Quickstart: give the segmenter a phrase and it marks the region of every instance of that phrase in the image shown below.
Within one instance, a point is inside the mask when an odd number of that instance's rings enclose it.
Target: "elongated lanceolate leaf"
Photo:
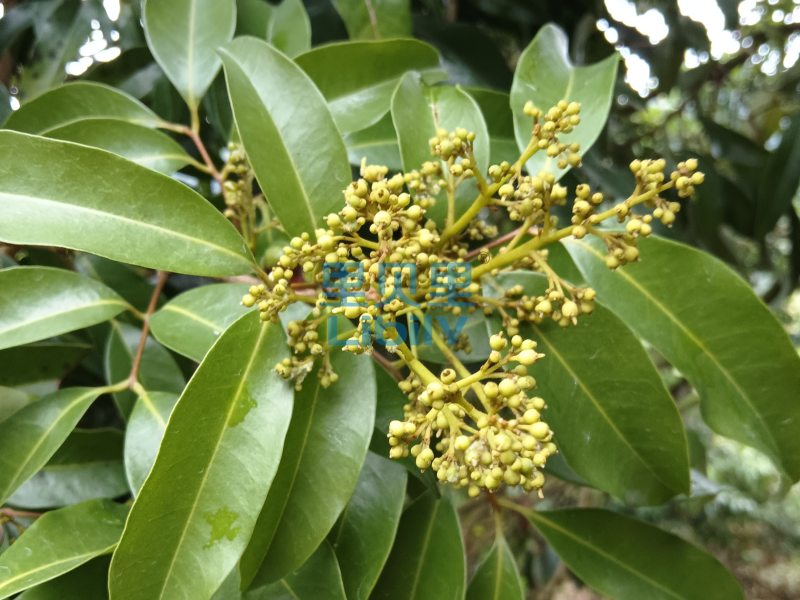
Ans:
[[[376,123],[368,128],[345,135],[344,140],[350,164],[354,166],[361,165],[362,159],[366,159],[368,165],[386,165],[390,171],[402,171],[403,167],[396,133],[391,115],[389,112]]]
[[[17,267],[0,271],[0,349],[34,342],[93,325],[112,318],[127,308],[128,304],[115,292],[101,283],[71,271],[46,267]]]
[[[490,139],[490,164],[499,164],[504,161],[512,163],[518,158],[519,152],[516,141],[514,125],[514,118],[511,109],[509,94],[488,89],[480,88],[466,88],[465,90],[478,104],[485,119]]]
[[[29,394],[24,391],[8,387],[4,387],[0,386],[0,423],[28,404],[36,398],[33,394]]]
[[[486,123],[476,101],[460,88],[447,86],[431,87],[424,84],[420,74],[411,72],[405,75],[396,89],[392,99],[392,117],[398,137],[403,167],[406,172],[420,169],[423,163],[435,160],[431,155],[429,140],[436,135],[437,129],[441,127],[451,132],[460,127],[475,133],[474,150],[478,170],[485,172],[489,166],[490,144]],[[458,219],[472,204],[479,194],[474,178],[465,180],[457,189],[455,202],[454,219]],[[428,211],[427,216],[435,220],[441,228],[448,217],[448,204],[446,191],[442,191],[437,197],[436,205]]]
[[[276,48],[288,56],[293,58],[311,49],[311,24],[302,0],[284,0],[276,5],[259,0],[237,0],[237,18],[236,37],[245,36],[251,36],[268,41]]]
[[[62,575],[100,555],[113,551],[122,533],[129,507],[106,500],[91,500],[72,506],[47,513],[35,521],[15,543],[0,558],[0,598],[6,598],[25,589]]]
[[[45,396],[21,409],[0,424],[0,506],[22,484],[43,466],[62,444],[89,406],[102,392],[102,388],[67,388]]]
[[[345,147],[324,99],[311,80],[296,64],[265,42],[252,38],[239,38],[220,50],[235,118],[245,148],[261,188],[272,209],[289,235],[297,236],[304,232],[311,232],[322,223],[322,217],[339,210],[342,202],[342,192],[352,178]]]
[[[402,466],[370,452],[361,471],[353,496],[328,537],[336,553],[348,600],[367,600],[390,552],[402,511],[407,475]]]
[[[184,185],[175,180],[105,151],[67,142],[46,139],[9,131],[0,131],[0,240],[13,244],[58,246],[93,253],[118,261],[161,270],[208,276],[225,276],[250,272],[254,261],[242,238],[231,224],[207,201]]]
[[[675,242],[653,238],[639,241],[641,263],[632,263],[611,273],[605,265],[606,246],[584,239],[566,244],[576,263],[603,303],[624,318],[629,327],[652,345],[687,378],[700,394],[703,419],[717,432],[754,447],[769,455],[795,482],[800,477],[800,360],[782,326],[744,281],[719,260],[703,252]]]
[[[114,119],[152,128],[157,127],[161,122],[158,116],[136,99],[119,90],[103,84],[79,81],[56,88],[25,104],[11,115],[5,125],[6,129],[37,135],[45,135],[54,130],[89,119]]]
[[[302,391],[296,393],[292,421],[287,435],[280,467],[261,511],[254,531],[240,564],[243,588],[254,582],[254,587],[275,581],[302,565],[331,529],[350,498],[365,460],[374,425],[376,397],[375,377],[372,362],[347,352],[332,352],[331,357],[332,370],[339,375],[338,381],[327,389],[323,388],[316,374],[319,366],[315,367],[304,383]]]
[[[154,463],[171,412],[178,400],[178,395],[164,392],[152,392],[141,396],[137,401],[130,416],[125,434],[124,453],[125,469],[128,482],[132,493],[136,496],[141,488]]]
[[[250,286],[246,284],[214,284],[201,287],[185,292],[174,298],[152,316],[150,324],[152,333],[160,343],[178,353],[200,362],[221,334],[234,322],[249,310],[241,305],[241,299],[247,293]]]
[[[350,38],[354,40],[358,39],[375,40],[398,37],[412,37],[412,26],[410,10],[410,3],[405,0],[371,0],[367,2],[363,0],[332,0],[333,4],[344,22]]]
[[[222,63],[214,50],[232,39],[236,23],[236,0],[144,0],[142,12],[146,39],[153,56],[177,90],[191,108],[196,108],[219,70]]]
[[[484,560],[480,564],[467,589],[466,600],[524,600],[522,581],[518,572],[515,558],[504,538],[500,535]]]
[[[108,600],[108,591],[107,578],[111,555],[102,555],[65,574],[29,589],[19,596],[19,600]]]
[[[95,498],[116,498],[127,495],[128,490],[122,461],[123,451],[123,432],[118,429],[106,429],[73,430],[63,444],[37,473],[20,486],[8,500],[11,505],[28,509],[44,509],[67,506]]]
[[[193,161],[181,145],[165,134],[140,125],[114,119],[97,118],[84,120],[53,129],[46,134],[50,138],[73,142],[106,150],[140,165],[168,175],[181,169]]]
[[[546,355],[528,370],[537,381],[536,393],[546,400],[548,406],[541,418],[552,426],[556,441],[573,470],[592,485],[610,493],[628,503],[659,505],[678,493],[689,493],[689,456],[683,424],[674,402],[640,342],[623,320],[597,302],[593,313],[578,320],[578,325],[563,329],[550,319],[539,324],[527,323],[521,328],[522,335],[538,342],[537,350]],[[512,272],[498,277],[498,290],[520,284],[528,296],[543,295],[548,285],[546,276],[525,272]],[[493,318],[495,332],[501,329],[498,318]]]
[[[597,509],[573,509],[554,511],[531,511],[528,517],[561,558],[578,577],[605,596],[621,600],[734,600],[744,598],[741,588],[732,574],[710,554],[676,536],[651,525],[609,511]]]
[[[312,79],[327,101],[333,117],[339,129],[343,133],[361,130],[375,123],[391,109],[391,98],[400,79],[407,71],[419,71],[440,66],[438,52],[431,46],[415,39],[395,39],[378,41],[353,41],[324,45],[297,57],[296,62]]]
[[[17,346],[0,351],[0,364],[4,365],[0,372],[0,385],[12,387],[20,387],[35,384],[52,384],[55,389],[57,382],[91,350],[92,346],[84,342],[55,338],[21,346]]]
[[[109,582],[112,600],[192,600],[210,598],[236,564],[246,545],[277,469],[292,410],[292,389],[273,369],[289,353],[281,326],[261,323],[256,312],[250,312],[230,327],[209,352],[172,412],[156,461],[132,508],[123,537],[112,561]],[[175,467],[180,465],[180,477],[176,476]]]
[[[256,589],[243,594],[242,600],[347,600],[351,600],[345,594],[337,558],[330,543],[324,539],[308,560],[294,572],[271,584]]]
[[[510,98],[519,150],[523,152],[530,142],[533,125],[532,119],[523,113],[524,104],[529,100],[545,112],[562,100],[581,103],[580,123],[570,134],[559,135],[559,141],[567,144],[577,142],[581,144],[581,153],[585,153],[597,139],[605,124],[610,110],[619,57],[616,53],[594,65],[575,67],[570,60],[568,40],[563,30],[556,25],[548,24],[541,28],[533,40],[520,56],[514,76]],[[558,180],[569,168],[562,170],[557,168],[557,161],[547,156],[544,151],[538,151],[526,164],[529,172],[535,174],[542,169],[553,172]]]
[[[401,519],[394,545],[370,600],[418,600],[422,598],[445,598],[455,600],[463,600],[465,591],[465,579],[466,569],[464,551],[457,515],[450,501],[444,497],[438,499],[430,492],[425,492],[406,508]]]

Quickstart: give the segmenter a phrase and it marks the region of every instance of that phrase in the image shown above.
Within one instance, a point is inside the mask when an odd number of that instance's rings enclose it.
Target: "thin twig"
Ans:
[[[522,229],[522,227],[520,227],[511,232],[500,237],[486,244],[467,253],[464,260],[469,260],[478,256],[481,252],[501,245],[513,239]],[[528,229],[528,235],[534,236],[538,234],[538,228],[534,226]]]
[[[132,390],[138,379],[138,372],[150,328],[150,318],[156,309],[159,297],[169,276],[170,273],[165,271],[158,271],[158,280],[150,300],[147,312],[144,316],[141,339],[133,362],[131,372],[128,381],[128,388]]]
[[[44,513],[33,512],[25,511],[19,511],[9,508],[0,508],[0,514],[8,517],[15,518],[26,518],[35,519],[41,517]]]
[[[398,381],[402,381],[403,377],[401,373],[394,366],[390,360],[377,352],[373,352],[372,356],[394,379]]]

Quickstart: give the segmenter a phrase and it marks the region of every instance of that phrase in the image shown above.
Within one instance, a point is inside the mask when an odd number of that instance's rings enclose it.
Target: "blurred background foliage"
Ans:
[[[622,61],[610,118],[599,140],[585,156],[582,167],[567,174],[567,184],[589,183],[614,199],[626,194],[635,186],[627,165],[635,158],[665,157],[668,171],[690,155],[699,158],[707,180],[671,229],[662,228],[658,233],[700,247],[726,261],[778,315],[796,345],[800,347],[800,196],[800,0],[411,0],[371,0],[370,5],[382,16],[379,27],[357,18],[362,3],[348,0],[303,0],[311,25],[312,46],[340,40],[414,36],[438,48],[451,83],[509,93],[515,62],[541,26],[554,21],[569,34],[571,59],[578,65],[594,63],[618,51]],[[800,487],[789,488],[766,456],[712,433],[700,419],[697,394],[671,366],[661,359],[663,376],[687,422],[692,460],[693,494],[658,508],[630,509],[599,491],[549,480],[544,504],[555,506],[605,506],[643,518],[708,548],[740,578],[750,600],[800,598]],[[140,99],[168,122],[189,122],[186,107],[145,46],[139,0],[5,0],[0,7],[0,122],[23,103],[64,82],[80,79],[110,84]],[[525,577],[539,590],[536,598],[588,599],[597,597],[559,565],[558,558],[525,522],[509,519],[507,532]],[[232,119],[221,73],[203,102],[204,138],[212,152],[223,154]],[[464,506],[462,518],[472,569],[491,545],[494,530],[485,504]],[[175,176],[218,203],[218,191],[204,175],[189,168]],[[62,264],[58,253],[30,249],[15,257],[22,264]],[[503,131],[504,115],[486,115],[492,136],[513,138],[513,132]],[[169,296],[193,284],[178,275],[170,280]],[[253,23],[242,17],[238,28],[244,34]],[[90,360],[85,373],[70,376],[92,378]],[[240,1],[240,16],[244,7],[264,0]],[[484,111],[504,111],[489,104],[482,105]],[[261,255],[269,262],[269,239]]]

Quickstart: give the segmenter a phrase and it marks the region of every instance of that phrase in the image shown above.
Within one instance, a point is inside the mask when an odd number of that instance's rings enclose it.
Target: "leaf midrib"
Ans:
[[[427,551],[438,511],[442,500],[434,500],[435,504],[425,536],[422,547],[419,554],[419,560],[415,575],[414,580],[409,598],[409,600],[415,600],[423,565],[425,563]]]
[[[137,221],[114,213],[106,212],[78,205],[46,198],[40,198],[0,191],[0,201],[5,197],[25,201],[54,204],[64,208],[66,210],[73,210],[77,212],[86,212],[126,223],[131,224],[135,227],[141,227],[154,230],[166,235],[186,240],[199,245],[207,246],[223,253],[234,257],[238,260],[252,267],[252,262],[236,252],[222,246],[169,229],[141,221]]]
[[[592,544],[544,517],[539,512],[531,510],[529,516],[531,520],[540,520],[549,526],[570,538],[606,559],[612,562],[633,574],[654,587],[679,600],[684,600],[686,599],[658,582],[650,578]]]
[[[40,318],[30,319],[27,321],[21,322],[9,328],[0,330],[0,339],[7,334],[12,331],[25,327],[73,312],[77,312],[97,306],[108,305],[112,305],[116,304],[122,306],[124,310],[130,306],[124,301],[111,298],[111,299],[100,300],[58,312],[52,313]]]
[[[260,331],[246,368],[239,383],[237,390],[232,398],[228,412],[224,421],[215,447],[204,473],[185,523],[182,533],[174,552],[172,560],[164,578],[164,583],[158,595],[159,599],[164,598],[164,592],[171,578],[174,567],[187,533],[189,526],[193,519],[201,496],[222,442],[228,423],[241,395],[254,362],[269,326],[270,325],[260,325]]]
[[[723,366],[716,357],[691,330],[686,327],[676,316],[648,292],[645,288],[641,286],[623,269],[617,269],[616,273],[627,281],[666,316],[708,357],[731,384],[750,409],[769,436],[773,446],[773,451],[778,456],[782,455],[775,444],[775,440],[771,431],[764,420],[763,416],[758,412],[747,394],[728,371]],[[571,240],[567,243],[572,243],[588,251],[598,258],[602,260],[602,255],[589,245],[577,240]]]

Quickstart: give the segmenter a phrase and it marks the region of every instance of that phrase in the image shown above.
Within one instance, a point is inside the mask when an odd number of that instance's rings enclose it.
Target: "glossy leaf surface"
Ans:
[[[371,0],[367,2],[360,0],[332,0],[333,4],[344,22],[350,38],[355,40],[360,39],[374,40],[398,37],[411,37],[412,33],[410,9],[410,3],[405,0]]]
[[[772,313],[755,295],[748,284],[716,258],[698,250],[667,240],[653,238],[639,241],[641,263],[630,264],[612,273],[604,266],[605,249],[583,240],[566,244],[575,261],[604,304],[623,317],[633,331],[651,344],[687,378],[700,394],[703,419],[718,433],[755,447],[768,455],[795,481],[800,478],[800,438],[797,427],[800,422],[800,360],[784,330]]]
[[[331,357],[332,370],[339,375],[339,380],[327,389],[322,388],[315,368],[306,380],[301,391],[295,394],[294,410],[284,446],[280,467],[261,511],[255,530],[240,564],[243,588],[253,582],[256,587],[275,581],[302,565],[331,529],[353,493],[366,456],[374,425],[376,396],[375,378],[372,363],[347,352],[332,352]],[[334,431],[335,443],[330,442]]]
[[[151,317],[151,329],[153,334],[160,343],[176,352],[200,362],[222,333],[235,321],[249,310],[240,304],[242,297],[248,293],[249,284],[213,284],[187,291],[174,298]]]
[[[576,575],[603,595],[620,600],[735,600],[744,598],[741,588],[731,573],[710,554],[676,536],[649,524],[608,511],[597,509],[573,509],[554,511],[531,511],[529,518],[543,536]]]
[[[615,54],[594,65],[575,67],[569,57],[569,46],[566,34],[556,25],[548,24],[541,28],[534,39],[523,52],[518,61],[511,90],[510,99],[519,151],[524,151],[531,139],[533,120],[523,113],[524,104],[530,100],[545,113],[560,101],[581,103],[580,123],[570,134],[559,135],[559,141],[567,144],[578,142],[581,146],[581,153],[585,153],[597,139],[605,124],[610,110],[619,57]],[[557,179],[567,171],[557,168],[556,160],[549,158],[544,151],[539,151],[527,163],[527,171],[534,174],[543,169],[553,172]]]
[[[45,135],[54,130],[89,119],[115,119],[152,128],[157,127],[161,121],[158,116],[136,99],[119,90],[103,84],[79,81],[56,88],[25,104],[18,110],[13,112],[3,127],[28,134]]]
[[[225,276],[250,272],[253,259],[235,228],[209,203],[182,183],[105,151],[66,142],[35,137],[10,131],[0,131],[0,240],[15,244],[56,246],[89,252],[122,262],[168,271],[207,276]],[[31,181],[38,182],[34,190]]]
[[[180,368],[168,351],[152,338],[148,336],[138,371],[138,380],[148,392],[160,391],[180,394],[185,386],[185,380]],[[125,379],[131,372],[134,358],[141,340],[141,329],[114,320],[105,349],[104,360],[106,379],[110,384]],[[136,401],[136,394],[130,390],[114,393],[115,401],[123,417],[128,419]]]
[[[6,598],[18,592],[61,575],[100,555],[113,551],[121,535],[129,507],[106,500],[90,500],[79,504],[47,513],[35,521],[11,548],[0,557],[0,598]]]
[[[236,37],[248,35],[268,41],[280,51],[293,58],[311,49],[311,27],[308,15],[301,0],[284,0],[276,6],[262,0],[237,0],[237,18]]]
[[[0,270],[0,349],[34,342],[93,325],[112,318],[127,308],[127,303],[115,292],[101,283],[67,270],[44,267],[19,267]]]
[[[54,339],[21,346],[17,346],[0,351],[0,364],[4,365],[0,372],[0,386],[18,387],[46,382],[55,384],[91,350],[91,345],[78,341]]]
[[[147,281],[138,271],[135,267],[103,258],[92,254],[80,254],[74,258],[73,263],[78,272],[103,283],[115,291],[133,306],[141,312],[146,312],[155,287]],[[163,294],[158,301],[157,306],[163,305]]]
[[[123,431],[116,429],[103,429],[81,430],[75,429],[42,468],[16,490],[8,500],[9,504],[28,509],[44,509],[67,506],[95,498],[116,498],[127,495],[128,490],[122,461],[123,453]]]
[[[237,125],[259,184],[272,209],[290,236],[297,236],[304,232],[313,232],[315,225],[319,225],[323,216],[339,210],[342,200],[342,190],[350,183],[351,173],[345,147],[324,99],[311,80],[297,65],[265,42],[251,38],[240,38],[220,50],[224,65],[229,92]],[[273,93],[280,88],[281,94]]]
[[[140,165],[168,175],[181,169],[191,162],[191,158],[179,144],[167,135],[144,126],[114,119],[87,119],[51,130],[47,133],[47,137],[81,144],[109,151]]]
[[[136,496],[141,488],[154,463],[166,428],[166,424],[173,409],[178,400],[179,395],[163,392],[153,392],[142,396],[137,400],[129,419],[125,434],[124,451],[125,472],[131,492]]]
[[[361,166],[362,159],[366,158],[367,164],[380,165],[385,165],[392,171],[402,171],[403,167],[396,133],[391,115],[388,113],[376,123],[368,128],[345,135],[344,140],[350,164],[354,166]]]
[[[488,167],[490,150],[488,130],[480,109],[474,99],[461,89],[447,86],[431,87],[425,85],[418,73],[407,73],[397,87],[392,100],[392,117],[398,137],[403,167],[406,172],[420,169],[423,163],[432,161],[429,140],[436,135],[437,128],[441,127],[453,132],[458,126],[475,133],[474,151],[478,169],[484,173]],[[455,210],[456,219],[468,209],[479,194],[474,179],[467,179],[457,188]],[[427,216],[443,226],[448,213],[447,193],[443,190],[437,197],[436,205],[428,211]]]
[[[548,406],[541,418],[552,426],[557,444],[576,473],[594,486],[604,490],[631,504],[661,504],[677,493],[689,493],[689,457],[683,424],[674,402],[640,342],[620,318],[597,302],[593,314],[578,319],[578,325],[563,329],[549,318],[538,325],[532,323],[521,326],[522,335],[538,342],[537,350],[546,355],[528,370],[537,381],[536,394],[544,398]],[[514,272],[498,276],[499,290],[520,284],[529,296],[543,295],[547,286],[546,276],[531,273]],[[501,328],[495,316],[495,331]]]
[[[148,45],[154,57],[172,83],[190,107],[197,107],[221,66],[221,62],[214,50],[232,39],[236,23],[236,0],[144,0],[142,11],[144,29]]]
[[[108,593],[107,578],[111,555],[102,555],[63,575],[29,589],[19,596],[19,600],[108,600]]]
[[[45,396],[21,409],[0,424],[0,506],[21,485],[43,466],[62,444],[86,410],[103,390],[93,388],[67,388]]]
[[[297,57],[296,62],[312,79],[327,101],[333,117],[340,131],[346,133],[361,130],[379,121],[391,109],[391,98],[400,79],[407,71],[420,71],[440,66],[438,52],[432,46],[414,39],[395,39],[375,41],[354,41],[324,45]]]
[[[243,594],[242,600],[350,600],[345,594],[342,582],[342,578],[336,556],[328,540],[324,540],[304,564],[292,573],[271,584],[256,589]]]
[[[490,551],[479,566],[467,589],[466,600],[524,600],[522,581],[517,569],[516,560],[502,535],[496,541]]]
[[[359,476],[354,493],[328,538],[336,553],[347,598],[351,600],[367,600],[374,585],[390,552],[402,511],[407,475],[402,466],[370,452]]]
[[[112,599],[192,599],[211,596],[234,567],[247,542],[276,471],[291,412],[291,387],[274,372],[274,365],[288,355],[284,332],[278,325],[262,325],[256,313],[249,313],[232,325],[209,352],[173,410],[156,461],[133,506],[126,529],[112,563],[109,581]],[[175,465],[180,465],[181,477],[175,477]]]
[[[0,423],[6,419],[35,399],[34,395],[25,392],[14,388],[0,386]]]
[[[453,506],[446,497],[438,499],[430,492],[426,492],[406,508],[401,519],[394,545],[378,582],[370,598],[374,600],[418,600],[422,598],[446,598],[455,600],[464,599],[466,569],[464,551],[457,515]]]

